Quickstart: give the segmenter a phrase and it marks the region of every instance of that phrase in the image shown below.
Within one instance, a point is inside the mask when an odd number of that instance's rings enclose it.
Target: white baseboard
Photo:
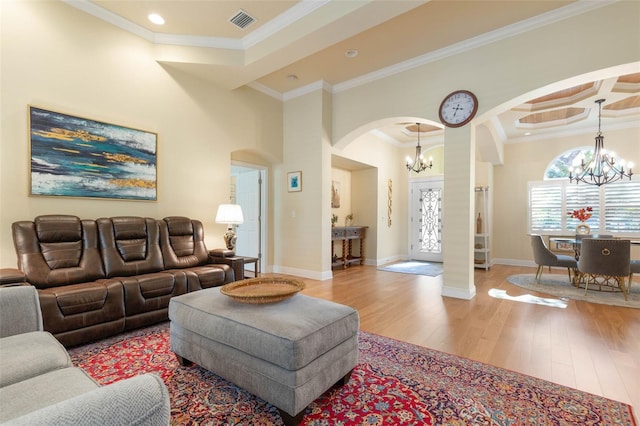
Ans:
[[[390,257],[374,259],[373,261],[375,261],[370,265],[375,266],[379,266],[394,262],[400,261],[404,261],[409,260],[408,256],[406,255],[395,255]],[[369,264],[366,260],[365,262],[367,264]]]
[[[474,298],[476,294],[476,288],[474,284],[468,289],[463,289],[455,287],[450,287],[443,285],[441,292],[441,296],[455,298],[459,299],[470,300]]]
[[[495,258],[492,259],[492,264],[497,264],[513,266],[518,266],[537,267],[536,263],[530,260],[517,259]]]
[[[328,280],[333,278],[333,273],[331,270],[322,272],[274,265],[271,267],[267,267],[265,272],[270,272],[291,275],[323,281]],[[497,265],[519,266],[536,268],[537,264],[530,260],[499,258],[492,258],[490,265]],[[469,300],[475,296],[475,287],[472,292],[462,291],[458,288],[445,286],[442,290],[442,295],[445,296]],[[369,258],[365,260],[364,264],[370,266],[379,266],[398,261],[410,260],[406,255],[395,255],[390,257],[374,259]],[[566,269],[561,267],[560,269]]]
[[[295,268],[285,267],[274,265],[272,269],[273,273],[277,273],[312,279],[322,281],[331,279],[333,276],[331,271],[315,271]]]

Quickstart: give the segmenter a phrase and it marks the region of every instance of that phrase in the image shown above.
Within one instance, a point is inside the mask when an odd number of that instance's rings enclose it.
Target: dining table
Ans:
[[[608,235],[588,234],[590,235],[571,237],[550,237],[548,241],[558,244],[572,245],[576,261],[578,261],[580,256],[580,249],[582,240],[586,238],[595,238],[618,239],[622,239]],[[572,285],[579,288],[584,288],[585,282],[584,274],[581,273],[576,266],[573,272],[571,280]],[[630,240],[630,244],[633,246],[640,246],[640,240]],[[598,288],[602,289],[602,285]],[[606,287],[610,287],[608,284]],[[596,289],[594,286],[592,289]]]
[[[549,241],[557,244],[561,244],[572,245],[574,252],[575,259],[579,261],[580,249],[581,243],[584,238],[601,238],[616,239],[620,239],[620,238],[609,236],[611,235],[602,236],[595,234],[589,234],[588,236],[578,237],[550,237]],[[633,246],[640,246],[640,240],[630,240],[630,244]]]

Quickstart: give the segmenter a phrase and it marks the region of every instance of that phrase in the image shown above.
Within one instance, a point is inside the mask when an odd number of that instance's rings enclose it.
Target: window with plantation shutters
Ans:
[[[604,216],[605,227],[608,231],[615,232],[633,232],[640,233],[640,182],[632,182],[622,183],[618,182],[607,186],[604,196],[604,205],[605,203]]]
[[[565,194],[566,207],[565,212],[566,220],[564,230],[570,233],[575,233],[575,229],[580,223],[579,219],[570,217],[567,212],[584,208],[588,206],[593,209],[589,224],[592,233],[601,233],[598,228],[600,213],[600,192],[598,186],[589,185],[569,184],[567,183],[564,190]]]
[[[529,183],[529,191],[530,233],[560,232],[562,229],[562,213],[563,211],[562,188],[554,183],[548,182]]]
[[[636,176],[633,181],[622,181],[600,186],[570,183],[568,178],[574,159],[583,154],[589,159],[593,154],[592,148],[582,147],[572,149],[561,154],[549,163],[544,175],[545,181],[529,182],[529,232],[550,235],[569,235],[574,233],[580,221],[569,216],[568,212],[588,207],[592,208],[592,215],[587,222],[592,233],[611,234],[622,237],[640,237],[640,182]]]
[[[575,229],[579,221],[567,215],[567,212],[587,207],[593,207],[592,217],[587,221],[592,233],[604,233],[619,236],[638,237],[640,233],[640,181],[624,181],[598,186],[570,183],[565,179],[529,182],[529,232],[534,233],[552,235],[566,235],[575,233]]]

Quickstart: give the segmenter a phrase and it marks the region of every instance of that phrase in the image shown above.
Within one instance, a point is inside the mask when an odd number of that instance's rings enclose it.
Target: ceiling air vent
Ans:
[[[235,25],[241,29],[245,29],[256,21],[256,19],[248,14],[244,10],[239,10],[235,15],[229,18],[229,22]]]

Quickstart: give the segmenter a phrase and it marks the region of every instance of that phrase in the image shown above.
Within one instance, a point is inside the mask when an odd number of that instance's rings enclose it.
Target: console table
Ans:
[[[331,239],[332,250],[331,255],[332,263],[332,267],[341,266],[346,269],[351,264],[356,263],[363,264],[365,259],[365,239],[367,226],[347,226],[345,227],[332,227],[331,230],[332,234]],[[359,256],[354,256],[352,250],[354,240],[359,240]],[[335,253],[335,242],[337,241],[341,242],[342,248],[341,257],[338,257]]]

